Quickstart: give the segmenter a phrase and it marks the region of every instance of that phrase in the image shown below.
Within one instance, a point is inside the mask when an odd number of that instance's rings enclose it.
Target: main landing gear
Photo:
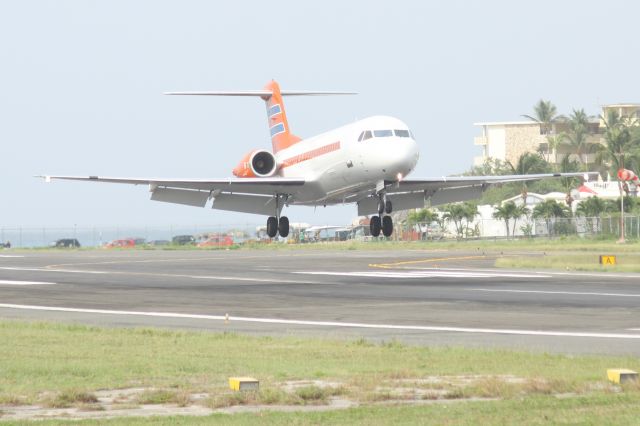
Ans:
[[[279,234],[282,238],[286,238],[289,234],[290,227],[289,224],[289,219],[285,216],[280,216],[283,204],[286,204],[287,197],[280,194],[274,195],[275,203],[275,216],[268,217],[266,229],[268,237],[273,238]]]
[[[267,234],[270,238],[274,238],[278,233],[281,237],[285,238],[289,235],[289,219],[285,216],[281,216],[278,221],[277,217],[272,216],[267,219]]]
[[[383,195],[381,195],[378,204],[378,215],[371,217],[370,224],[370,232],[373,237],[379,237],[381,230],[384,237],[389,237],[393,232],[393,220],[389,215],[392,211],[392,205],[391,201],[386,199]]]

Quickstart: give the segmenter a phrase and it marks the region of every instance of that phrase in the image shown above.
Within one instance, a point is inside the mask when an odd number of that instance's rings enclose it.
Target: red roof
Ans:
[[[597,196],[597,192],[588,187],[584,185],[583,185],[578,188],[579,193],[580,192],[585,193],[596,194]]]

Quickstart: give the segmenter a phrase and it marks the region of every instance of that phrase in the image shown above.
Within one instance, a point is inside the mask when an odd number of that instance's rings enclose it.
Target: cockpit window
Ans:
[[[372,134],[371,131],[367,130],[368,131],[365,131],[362,139],[363,141],[372,138]]]
[[[409,130],[399,130],[397,129],[393,131],[397,137],[404,137],[409,138],[410,136]]]
[[[358,142],[362,141],[365,133],[364,131],[362,132],[361,133],[358,138]]]
[[[374,130],[373,133],[375,137],[392,137],[393,135],[393,131],[391,130]]]

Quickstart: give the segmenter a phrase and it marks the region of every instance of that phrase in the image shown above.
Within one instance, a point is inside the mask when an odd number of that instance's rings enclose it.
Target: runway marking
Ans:
[[[389,263],[373,264],[369,264],[370,267],[386,269],[391,269],[398,266],[417,264],[424,263],[443,262],[441,261],[462,260],[485,259],[491,256],[481,255],[474,255],[472,256],[446,257],[436,258],[432,258],[419,260],[403,261]]]
[[[550,278],[550,276],[538,274],[534,274],[493,272],[479,272],[459,270],[459,271],[434,269],[427,270],[400,272],[390,271],[381,272],[375,271],[348,272],[312,271],[298,271],[293,273],[298,274],[319,275],[342,276],[364,277],[377,278]]]
[[[140,263],[182,262],[191,262],[213,260],[228,260],[229,256],[217,256],[215,257],[205,257],[183,258],[172,258],[150,259],[135,260],[121,259],[112,260],[108,261],[92,262],[71,263],[47,265],[46,268],[58,268],[70,266],[106,265],[117,264]],[[303,257],[316,255],[315,253],[303,254],[297,253],[299,254],[273,254],[270,256],[265,255],[255,256],[248,256],[238,257],[235,259],[264,259],[270,257]]]
[[[555,276],[586,277],[593,278],[617,278],[636,279],[640,278],[640,274],[636,273],[618,273],[608,272],[604,273],[584,272],[562,272],[546,270],[542,271],[523,270],[494,268],[448,268],[426,267],[413,267],[414,270],[428,270],[451,271],[484,272],[489,273],[522,273]],[[404,270],[407,268],[394,268],[400,270]]]
[[[348,322],[322,321],[293,320],[268,318],[242,317],[218,315],[187,314],[164,312],[150,312],[92,309],[10,304],[0,304],[0,308],[30,310],[100,314],[130,316],[139,316],[188,319],[218,320],[232,322],[243,322],[290,325],[298,325],[330,327],[357,328],[420,331],[451,332],[490,334],[519,335],[565,337],[607,338],[620,339],[640,339],[640,334],[603,333],[585,332],[555,331],[504,329],[435,326],[375,324]]]
[[[527,290],[505,289],[492,289],[474,288],[469,290],[473,291],[490,292],[498,292],[521,293],[546,294],[567,295],[595,296],[620,297],[640,297],[640,294],[607,293],[589,292],[580,292],[558,291],[549,291]]]
[[[247,282],[257,282],[283,284],[327,284],[323,283],[310,281],[303,281],[279,279],[224,276],[205,276],[182,274],[156,273],[135,272],[115,271],[76,270],[66,269],[32,268],[10,267],[0,267],[0,270],[25,271],[34,272],[52,272],[65,273],[88,274],[100,274],[123,275],[150,276],[174,278],[182,278],[206,280],[221,280]]]
[[[60,269],[39,268],[19,267],[0,267],[0,270],[22,271],[37,272],[48,272],[71,273],[78,273],[83,274],[81,273],[92,274],[108,274],[109,272],[100,271],[82,270]]]
[[[626,329],[629,331],[640,331],[640,328],[628,328],[630,329]]]
[[[0,285],[16,285],[20,286],[33,285],[53,285],[57,283],[49,282],[27,281],[4,280],[3,280],[0,280]]]
[[[0,258],[23,258],[26,256],[22,255],[0,255]]]

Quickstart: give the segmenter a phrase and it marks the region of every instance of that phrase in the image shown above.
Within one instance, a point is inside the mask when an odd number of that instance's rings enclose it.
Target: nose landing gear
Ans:
[[[370,221],[370,232],[373,237],[379,237],[381,230],[385,237],[391,236],[393,232],[393,221],[390,215],[393,207],[391,201],[386,199],[385,195],[380,193],[378,204],[378,216],[373,216]]]

